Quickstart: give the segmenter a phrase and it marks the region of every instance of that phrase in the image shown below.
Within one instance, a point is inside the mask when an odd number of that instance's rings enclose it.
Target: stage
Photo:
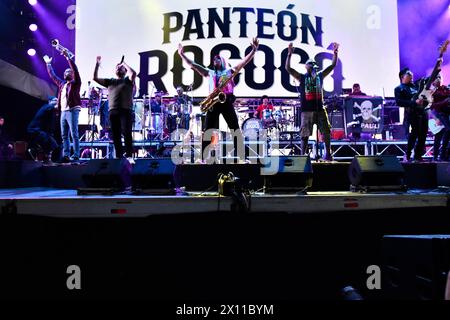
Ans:
[[[83,174],[89,173],[89,162],[78,165],[45,166],[33,161],[0,162],[0,209],[0,240],[4,245],[1,252],[4,261],[0,267],[2,286],[0,291],[11,299],[22,298],[57,299],[83,299],[128,298],[132,299],[226,301],[252,298],[261,301],[339,299],[339,289],[352,284],[368,299],[381,299],[389,295],[388,291],[370,291],[365,287],[368,265],[383,265],[382,237],[387,234],[410,234],[445,233],[450,222],[448,211],[450,196],[448,177],[449,163],[403,163],[408,190],[391,192],[384,191],[367,193],[350,192],[348,178],[349,162],[313,163],[313,184],[306,194],[270,194],[263,192],[264,182],[259,174],[261,166],[255,164],[173,165],[170,159],[137,159],[135,169],[160,164],[159,173],[171,172],[177,192],[173,195],[133,194],[133,190],[120,194],[100,194],[78,195],[77,188],[87,188]],[[245,210],[238,210],[236,197],[219,196],[216,183],[217,173],[230,171],[249,183],[250,193]],[[67,266],[76,264],[82,269],[82,290],[77,292],[68,291],[65,286]],[[154,172],[147,177],[151,183],[157,181]]]
[[[0,206],[3,212],[25,215],[40,215],[54,217],[90,218],[131,217],[145,217],[154,215],[204,213],[235,212],[236,198],[218,195],[217,175],[232,173],[241,179],[247,197],[246,212],[271,213],[277,212],[292,214],[346,212],[357,212],[362,214],[366,211],[408,208],[447,207],[449,202],[450,188],[450,163],[401,163],[405,173],[404,179],[407,190],[383,190],[367,193],[350,191],[349,168],[351,162],[312,162],[312,184],[305,193],[295,192],[266,192],[265,187],[264,176],[261,175],[262,164],[186,164],[176,165],[169,159],[138,159],[131,172],[132,186],[127,191],[113,192],[105,187],[92,187],[86,177],[92,170],[105,165],[117,163],[112,160],[93,160],[76,165],[43,166],[40,162],[30,161],[16,161],[0,162],[1,187],[0,192]],[[285,177],[285,185],[292,185],[300,177],[293,174]],[[109,176],[108,179],[120,179],[118,174]],[[105,184],[113,180],[96,179]]]
[[[125,195],[103,196],[78,196],[76,190],[50,189],[39,188],[9,189],[0,190],[0,207],[6,212],[24,215],[42,216],[68,218],[100,218],[123,217],[146,217],[154,215],[177,214],[191,214],[232,212],[233,200],[229,197],[223,197],[213,193],[191,193],[180,196],[133,196]],[[364,215],[364,211],[375,210],[398,209],[412,208],[421,209],[432,207],[447,208],[450,197],[450,191],[442,188],[442,191],[418,190],[412,190],[402,193],[388,193],[366,194],[347,192],[311,192],[306,195],[268,195],[261,193],[256,193],[251,196],[251,206],[249,212],[266,213],[284,213],[295,214],[314,213],[357,212]]]

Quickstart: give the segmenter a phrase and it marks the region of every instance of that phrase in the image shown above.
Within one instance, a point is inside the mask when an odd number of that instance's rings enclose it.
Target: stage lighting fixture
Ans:
[[[27,52],[29,56],[35,56],[36,52],[36,50],[32,48],[27,51]]]
[[[37,25],[33,23],[34,24],[30,24],[29,29],[33,32],[37,31],[38,27]]]
[[[28,0],[29,4],[33,6],[37,4],[37,0]]]

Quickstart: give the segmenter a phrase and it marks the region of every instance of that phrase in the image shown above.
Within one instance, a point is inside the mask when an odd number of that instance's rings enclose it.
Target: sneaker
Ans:
[[[135,160],[131,157],[127,157],[127,161],[132,165],[136,164],[135,163]]]

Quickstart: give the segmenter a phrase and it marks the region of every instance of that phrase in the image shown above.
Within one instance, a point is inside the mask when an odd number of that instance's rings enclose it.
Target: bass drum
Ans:
[[[264,128],[261,120],[256,118],[249,118],[244,121],[242,125],[242,129],[243,135],[247,138],[251,140],[255,140],[257,139],[259,134]]]

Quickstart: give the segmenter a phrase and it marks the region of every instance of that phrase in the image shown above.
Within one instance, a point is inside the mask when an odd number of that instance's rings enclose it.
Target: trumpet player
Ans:
[[[239,136],[242,142],[242,134],[240,130],[237,116],[235,112],[233,104],[235,100],[235,96],[233,95],[234,85],[233,80],[227,82],[226,85],[221,85],[235,73],[235,70],[240,70],[252,60],[259,46],[259,41],[257,38],[253,38],[251,45],[252,49],[248,55],[234,68],[227,68],[225,60],[222,56],[216,55],[213,59],[213,69],[207,68],[193,61],[186,56],[184,52],[183,46],[179,43],[178,52],[181,58],[196,72],[209,80],[209,90],[211,95],[218,87],[226,96],[224,103],[218,103],[206,113],[206,117],[205,130],[214,129],[219,129],[219,116],[222,115],[230,129],[234,131],[235,138]],[[209,142],[204,139],[202,143],[202,150],[205,149]],[[234,141],[235,153],[238,150],[236,141]]]
[[[76,162],[79,160],[80,152],[78,125],[79,114],[81,109],[81,100],[80,96],[81,80],[78,68],[73,60],[73,56],[65,47],[61,49],[61,53],[67,60],[70,68],[66,69],[64,73],[63,80],[56,75],[52,66],[52,59],[46,55],[43,58],[46,64],[48,73],[53,82],[58,86],[58,109],[60,113],[60,124],[63,143],[63,156],[61,160],[62,163]],[[70,138],[72,139],[73,145],[73,154],[70,158]]]

